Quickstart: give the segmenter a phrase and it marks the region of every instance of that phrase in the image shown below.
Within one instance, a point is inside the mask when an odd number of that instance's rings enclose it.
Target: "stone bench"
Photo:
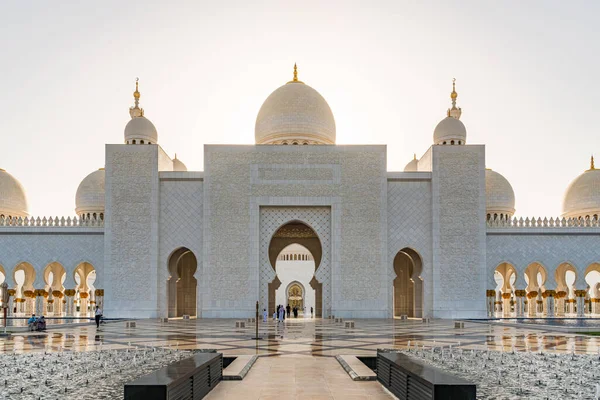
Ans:
[[[221,353],[199,353],[191,357],[169,365],[125,384],[124,389],[124,400],[130,400],[202,399],[222,380],[223,372],[223,361]]]
[[[253,318],[248,318],[247,321],[249,323],[256,323],[256,318],[252,317]]]
[[[430,323],[430,318],[422,318],[422,322],[428,324]]]
[[[136,328],[136,322],[134,321],[128,321],[125,323],[125,327],[128,328]]]
[[[476,385],[470,382],[445,372],[426,363],[403,354],[394,352],[377,351],[377,380],[394,395],[400,399],[443,399],[476,400]]]
[[[348,321],[345,321],[345,328],[354,328],[355,326],[355,322],[350,320],[346,320]]]
[[[407,320],[408,318],[408,316],[406,315],[401,315],[400,318],[402,320]]]
[[[343,323],[343,318],[335,318],[334,321],[336,323]]]
[[[464,327],[464,322],[460,321],[455,321],[454,324],[454,328],[457,329],[463,329]]]
[[[160,322],[163,323],[168,323],[169,321],[169,319],[167,318],[162,317],[164,318],[160,318]]]
[[[246,328],[246,321],[238,320],[240,321],[236,321],[235,326],[237,328]]]
[[[189,320],[190,319],[190,315],[184,315],[181,317],[185,320]]]

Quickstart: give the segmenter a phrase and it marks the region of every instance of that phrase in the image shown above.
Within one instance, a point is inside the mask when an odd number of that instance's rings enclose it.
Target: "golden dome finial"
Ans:
[[[458,119],[460,119],[461,113],[462,113],[461,108],[456,107],[456,102],[458,95],[456,91],[455,86],[456,78],[453,78],[452,83],[452,91],[450,96],[451,98],[452,103],[452,107],[451,108],[447,110],[447,115],[448,117],[452,117]]]
[[[592,155],[591,157],[590,170],[595,170],[594,160],[594,156]]]
[[[298,79],[298,76],[297,65],[295,62],[294,66],[293,79],[286,83],[304,83]]]
[[[413,160],[417,160],[416,153],[414,153],[414,157]]]
[[[139,117],[144,116],[144,110],[139,107],[140,92],[139,91],[139,78],[136,77],[136,85],[135,90],[133,94],[134,100],[134,106],[129,109],[130,114],[131,118],[135,118]]]
[[[456,78],[453,78],[452,85],[453,85],[453,89],[451,93],[451,98],[453,101],[453,106],[455,103],[455,101],[458,95],[455,89],[455,84]]]

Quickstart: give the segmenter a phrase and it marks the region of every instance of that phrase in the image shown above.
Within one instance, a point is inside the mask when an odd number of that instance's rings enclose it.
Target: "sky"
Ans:
[[[597,26],[600,2],[592,1],[372,1],[174,1],[89,2],[4,1],[0,3],[0,164],[26,187],[32,216],[74,216],[76,190],[83,177],[104,165],[104,144],[123,143],[123,129],[130,118],[127,110],[133,103],[134,78],[140,77],[141,105],[158,130],[160,146],[172,157],[176,154],[192,170],[203,170],[203,144],[254,144],[254,120],[263,101],[272,91],[292,78],[293,63],[298,62],[299,79],[321,92],[336,116],[337,144],[387,144],[389,171],[401,171],[415,152],[419,158],[432,144],[433,130],[450,105],[451,81],[455,77],[469,144],[486,144],[486,166],[504,175],[515,189],[517,216],[547,217],[560,215],[563,192],[574,178],[587,169],[592,152],[600,156],[599,106],[600,30]]]

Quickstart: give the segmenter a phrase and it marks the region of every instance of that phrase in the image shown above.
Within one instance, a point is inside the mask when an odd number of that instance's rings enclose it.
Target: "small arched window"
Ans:
[[[140,140],[140,144],[144,144],[144,140]]]
[[[102,213],[100,213],[100,220],[104,220],[104,214]]]
[[[444,140],[443,145],[446,145],[448,143],[445,141]]]
[[[455,143],[453,139],[451,142],[451,145],[454,145]]]
[[[461,145],[462,143],[462,141],[458,141],[458,144]]]
[[[132,144],[136,144],[136,140],[132,140]]]

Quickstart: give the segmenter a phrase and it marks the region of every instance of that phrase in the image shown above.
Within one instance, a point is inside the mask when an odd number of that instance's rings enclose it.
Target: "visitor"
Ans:
[[[308,318],[307,310],[306,306],[304,306],[303,313],[303,315],[305,319]]]
[[[279,308],[279,322],[283,322],[285,317],[285,311],[283,306],[281,305]]]
[[[287,315],[288,319],[290,317],[291,309],[290,305],[288,304],[286,308]]]
[[[266,309],[267,308],[263,309],[263,322],[266,323],[267,321],[268,314],[266,310]]]
[[[37,331],[42,331],[46,330],[46,321],[43,315],[37,320],[37,328],[36,326]]]
[[[36,324],[37,320],[35,316],[35,314],[31,314],[33,315],[28,319],[28,330],[30,331],[34,331],[36,327]]]
[[[311,320],[313,317],[314,311],[312,305],[310,309],[311,311]]]
[[[100,322],[102,316],[102,312],[99,307],[100,306],[96,306],[95,313],[95,320],[97,328],[99,328]]]
[[[298,308],[295,306],[293,309],[293,313],[295,318],[299,317],[298,316]]]

